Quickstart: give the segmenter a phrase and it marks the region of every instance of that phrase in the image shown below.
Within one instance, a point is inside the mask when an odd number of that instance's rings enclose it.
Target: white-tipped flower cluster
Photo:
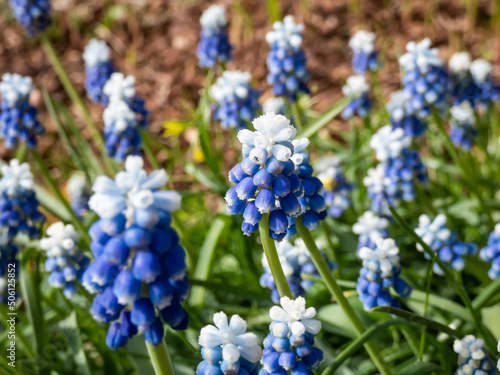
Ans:
[[[432,222],[428,215],[423,214],[419,218],[419,227],[415,229],[415,233],[420,236],[425,243],[430,246],[436,239],[442,241],[447,241],[451,235],[451,231],[446,227],[447,221],[447,217],[443,214],[438,214]],[[423,247],[417,243],[417,249],[423,252]]]
[[[9,195],[14,194],[20,189],[31,191],[34,187],[33,175],[31,171],[28,163],[21,163],[16,159],[12,159],[9,164],[6,164],[1,167],[2,177],[0,181],[0,192],[5,192]]]
[[[61,222],[58,222],[48,227],[46,232],[47,236],[40,241],[40,247],[47,252],[48,257],[60,257],[69,255],[74,256],[79,250],[77,245],[79,240],[78,235],[74,227],[70,224],[65,225]]]
[[[399,266],[400,259],[399,254],[399,249],[393,239],[389,238],[384,239],[379,237],[375,241],[376,245],[376,249],[372,249],[367,247],[360,248],[358,255],[363,262],[377,261],[381,271],[382,271],[383,277],[392,277],[394,268]],[[376,281],[375,279],[370,281]]]
[[[406,93],[402,90],[397,91],[390,94],[390,101],[387,103],[386,108],[392,120],[396,122],[399,122],[403,120],[407,114],[406,105],[407,105],[408,97]]]
[[[477,338],[472,335],[468,335],[460,340],[455,340],[453,347],[454,351],[458,354],[459,358],[458,361],[459,367],[457,370],[456,374],[477,374],[492,375],[497,374],[493,360],[491,359],[488,351],[485,347],[485,343],[483,339]]]
[[[115,72],[111,76],[104,86],[102,91],[109,97],[110,101],[115,100],[121,100],[128,101],[134,98],[136,93],[135,88],[135,76],[127,76],[125,77],[123,73]]]
[[[430,48],[431,44],[430,38],[426,38],[417,43],[412,41],[406,44],[406,48],[408,52],[403,55],[399,58],[399,62],[406,72],[407,71],[417,69],[422,73],[424,73],[429,70],[433,66],[441,66],[445,63],[443,61],[439,56],[439,52],[437,48]]]
[[[383,193],[387,187],[392,183],[389,177],[386,177],[385,172],[384,165],[380,164],[375,168],[370,168],[367,173],[363,180],[363,184],[368,188],[375,193]]]
[[[112,100],[106,108],[103,113],[103,120],[106,128],[110,129],[117,133],[121,133],[130,128],[137,127],[138,125],[135,112],[131,110],[129,106],[122,100]]]
[[[389,223],[388,219],[378,216],[371,211],[365,211],[358,219],[358,221],[353,225],[352,229],[355,234],[362,236],[367,236],[371,241],[375,242],[375,240],[381,237],[381,233],[385,232],[388,229]]]
[[[33,89],[32,81],[30,77],[24,77],[18,74],[5,73],[2,77],[0,84],[0,92],[4,101],[11,107],[15,107],[19,101],[26,100],[30,94]]]
[[[83,58],[86,66],[92,66],[98,64],[102,64],[107,63],[110,59],[111,55],[111,51],[109,47],[105,41],[95,39],[91,39],[85,48],[83,55]]]
[[[370,87],[369,83],[366,80],[365,76],[360,74],[361,75],[356,75],[348,77],[345,85],[343,86],[342,91],[345,96],[349,96],[354,95],[358,97],[369,91]]]
[[[492,68],[491,64],[487,61],[483,59],[476,59],[471,63],[470,67],[470,71],[473,78],[476,84],[484,84],[488,79],[491,74]]]
[[[287,297],[281,297],[280,302],[281,306],[273,306],[270,310],[270,318],[274,321],[278,321],[287,324],[288,327],[293,335],[298,336],[303,336],[306,332],[315,335],[321,330],[321,322],[312,318],[316,317],[316,310],[312,307],[305,309],[306,300],[302,297],[298,297],[297,299],[293,300]],[[272,328],[279,329],[278,325]]]
[[[474,125],[476,121],[475,113],[469,101],[464,101],[459,104],[455,105],[451,108],[450,113],[452,117],[452,121],[459,124],[465,124]]]
[[[284,99],[281,97],[271,97],[264,102],[263,107],[263,113],[274,112],[272,113],[284,115],[286,110],[285,103]]]
[[[371,138],[370,145],[376,152],[377,159],[381,162],[385,162],[391,158],[397,158],[401,157],[402,151],[410,147],[411,143],[411,137],[405,136],[404,131],[402,128],[393,129],[391,125],[386,125],[377,131]]]
[[[212,5],[204,11],[200,19],[201,26],[204,28],[217,29],[222,29],[226,27],[227,21],[224,7],[220,5]]]
[[[295,23],[293,16],[289,15],[284,18],[283,22],[278,21],[273,24],[273,31],[269,31],[266,35],[266,40],[270,45],[275,43],[281,48],[290,48],[294,50],[298,49],[302,46],[303,38],[302,34],[304,29],[304,25]]]
[[[467,73],[469,70],[471,66],[471,57],[469,53],[467,52],[458,52],[454,54],[453,55],[449,61],[449,66],[451,71],[456,74]]]
[[[211,97],[215,100],[219,102],[226,98],[233,96],[240,99],[245,99],[249,93],[249,87],[251,79],[251,75],[249,72],[237,71],[225,71],[212,86],[209,91]]]
[[[372,53],[375,49],[375,34],[365,30],[357,31],[349,41],[349,47],[355,52]]]
[[[291,142],[297,134],[297,130],[285,116],[279,115],[272,113],[267,113],[253,120],[253,125],[256,131],[252,131],[245,129],[239,131],[238,136],[239,141],[243,144],[243,155],[247,154],[251,161],[257,164],[264,164],[271,155],[275,157],[278,161],[285,162],[291,159],[294,152],[293,146]]]

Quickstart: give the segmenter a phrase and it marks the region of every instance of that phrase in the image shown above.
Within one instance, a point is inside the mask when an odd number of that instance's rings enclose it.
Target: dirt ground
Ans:
[[[136,77],[138,93],[145,98],[153,119],[151,131],[160,134],[163,121],[186,117],[187,109],[196,106],[204,76],[203,71],[198,67],[195,52],[200,30],[199,19],[201,13],[212,1],[163,1],[157,0],[103,1],[54,0],[53,4],[54,26],[50,31],[52,39],[67,71],[79,92],[84,95],[84,67],[81,55],[85,45],[92,36],[106,40],[113,50],[113,59],[119,70]],[[461,1],[367,1],[351,2],[327,0],[282,1],[284,14],[291,14],[306,25],[304,44],[312,74],[311,83],[315,101],[314,108],[320,111],[326,109],[342,96],[341,87],[347,76],[352,74],[347,43],[350,37],[357,29],[364,28],[377,33],[377,43],[386,59],[379,76],[385,95],[398,88],[400,79],[396,56],[403,52],[407,41],[430,37],[446,59],[455,51],[465,48],[476,57],[482,56],[495,62],[494,74],[500,79],[500,29],[495,33],[492,18],[496,13],[491,1],[479,1],[477,9],[466,9]],[[0,73],[15,72],[33,77],[37,90],[32,96],[33,104],[39,104],[42,119],[50,132],[55,133],[55,127],[46,114],[39,88],[45,85],[58,100],[70,103],[38,41],[27,39],[21,27],[14,22],[8,14],[6,0],[0,2]],[[230,39],[234,46],[234,61],[229,64],[228,68],[250,71],[258,88],[268,97],[270,89],[266,82],[266,58],[268,47],[265,41],[265,34],[271,27],[264,1],[252,0],[217,1],[227,7],[230,24]],[[102,108],[97,105],[90,105],[94,120],[101,122]],[[42,152],[53,146],[53,138],[47,136],[40,142]],[[470,21],[474,10],[477,15],[475,23]],[[341,120],[335,120],[331,126],[341,126]],[[3,150],[0,155],[7,156]]]

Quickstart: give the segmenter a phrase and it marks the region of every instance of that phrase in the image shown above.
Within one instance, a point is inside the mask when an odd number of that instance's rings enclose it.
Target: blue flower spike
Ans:
[[[342,117],[345,119],[350,119],[356,116],[362,118],[366,118],[369,114],[372,104],[369,94],[370,86],[363,74],[348,77],[346,83],[341,90],[346,97],[353,95],[353,98],[350,103],[346,106],[342,112]]]
[[[328,215],[335,218],[340,218],[348,208],[352,206],[351,193],[353,189],[353,185],[348,182],[343,172],[340,160],[338,157],[333,156],[331,157],[324,157],[317,161],[314,168],[317,173],[317,176],[323,185],[322,195],[325,201]]]
[[[282,297],[280,301],[281,306],[273,306],[270,310],[270,317],[273,321],[270,325],[270,332],[264,341],[264,348],[262,362],[263,366],[258,375],[286,374],[291,371],[292,374],[303,375],[308,375],[313,373],[319,366],[323,360],[323,351],[314,346],[315,335],[319,333],[321,329],[321,322],[313,318],[317,315],[314,307],[306,308],[306,301],[302,296],[294,300],[287,297]]]
[[[0,84],[0,93],[2,97],[0,108],[0,136],[3,138],[5,147],[9,149],[14,149],[21,143],[25,143],[28,148],[35,148],[37,144],[37,137],[41,135],[45,134],[45,129],[38,119],[38,113],[37,109],[29,104],[29,97],[33,89],[32,81],[30,77],[24,77],[17,74],[6,73],[2,77]]]
[[[487,246],[483,248],[480,252],[480,258],[487,262],[491,262],[491,267],[488,273],[491,279],[495,279],[500,277],[500,224],[497,224],[494,229],[491,233],[488,239]]]
[[[492,77],[492,67],[490,63],[483,59],[475,59],[470,66],[470,71],[475,84],[477,88],[476,103],[483,107],[486,107],[490,104],[500,101],[500,89],[499,85],[494,83]]]
[[[186,329],[189,317],[180,304],[189,294],[189,284],[186,274],[185,252],[179,243],[179,237],[171,226],[171,213],[180,208],[181,198],[177,192],[160,190],[168,181],[168,176],[163,169],[155,171],[148,176],[143,167],[143,159],[138,156],[128,156],[125,163],[125,170],[118,173],[114,180],[105,176],[97,177],[93,187],[94,194],[89,201],[90,208],[101,218],[91,226],[89,233],[92,239],[91,247],[96,260],[88,267],[83,275],[82,284],[92,294],[98,293],[92,304],[92,314],[96,320],[111,323],[106,342],[113,349],[126,345],[128,339],[136,334],[139,329],[144,332],[146,340],[157,346],[164,336],[162,321],[167,323],[174,329]]]
[[[77,292],[77,285],[81,280],[83,273],[91,261],[78,246],[79,237],[73,226],[69,224],[65,226],[62,222],[58,222],[51,225],[46,231],[47,237],[40,240],[40,248],[46,252],[47,258],[45,262],[45,270],[50,273],[48,281],[52,287],[62,289],[66,298],[71,299]]]
[[[267,81],[272,87],[273,95],[285,97],[292,102],[296,102],[300,93],[308,94],[310,92],[306,82],[310,76],[307,66],[307,61],[303,46],[303,37],[304,25],[295,23],[293,16],[287,15],[282,22],[280,21],[274,22],[273,29],[266,34],[266,40],[271,49],[267,58],[267,65],[269,72]]]
[[[478,131],[476,127],[476,116],[470,102],[466,101],[462,101],[460,104],[453,106],[450,110],[451,117],[450,122],[450,138],[454,144],[456,146],[466,152],[470,151],[473,146],[478,135]]]
[[[231,60],[231,53],[233,48],[229,42],[227,27],[227,21],[224,7],[219,5],[212,5],[204,11],[200,19],[200,22],[202,27],[200,40],[198,45],[197,54],[200,67],[205,68],[212,68],[218,63],[225,63]]]
[[[468,335],[460,340],[455,340],[453,347],[454,351],[458,354],[458,363],[459,367],[455,373],[457,375],[493,375],[497,373],[494,362],[491,358],[489,353],[485,346],[484,340],[477,338],[472,335]]]
[[[88,210],[89,209],[88,202],[92,193],[90,188],[85,177],[82,173],[74,173],[68,181],[66,188],[69,195],[70,199],[71,206],[74,211],[79,217],[83,217]]]
[[[215,119],[221,122],[222,128],[227,129],[231,128],[239,130],[247,127],[258,114],[262,110],[258,101],[260,93],[251,87],[251,76],[249,72],[233,71],[224,71],[221,77],[219,77],[215,83],[210,89],[209,93],[216,103],[216,108],[214,112]]]
[[[402,90],[401,90],[391,93],[390,100],[387,104],[386,108],[390,118],[390,122],[394,129],[403,128],[405,136],[417,137],[423,135],[427,127],[427,123],[423,121],[417,116],[409,111],[408,110],[408,105],[409,99],[407,94]]]
[[[353,50],[352,62],[351,64],[355,73],[358,74],[363,74],[369,71],[376,71],[380,67],[377,59],[378,55],[375,44],[375,34],[361,29],[360,31],[356,32],[349,41],[349,47]]]
[[[10,0],[10,4],[15,18],[25,29],[28,36],[32,37],[42,32],[52,24],[51,15],[51,6],[49,0]]]
[[[447,226],[447,217],[442,214],[438,214],[433,221],[426,215],[421,215],[419,219],[419,226],[415,229],[415,233],[420,236],[425,243],[434,251],[435,251],[440,259],[447,265],[458,271],[462,271],[465,266],[465,260],[464,256],[471,256],[476,254],[477,250],[477,246],[473,243],[465,243],[458,240],[456,232],[450,230]],[[435,263],[433,269],[436,274],[440,275],[444,274],[439,265]],[[423,251],[422,245],[417,244],[417,250]],[[431,257],[425,252],[424,255],[428,260]]]
[[[387,206],[398,207],[401,201],[397,193],[391,189],[392,185],[391,179],[386,176],[385,168],[383,164],[379,164],[374,168],[370,168],[367,172],[367,176],[364,176],[363,183],[367,189],[368,196],[371,201],[371,205],[370,210],[374,212],[378,216],[388,216],[390,212]]]
[[[205,326],[200,332],[199,343],[202,348],[202,353],[203,361],[197,366],[196,375],[210,375],[214,374],[233,375],[239,374],[252,375],[258,375],[259,362],[262,357],[262,349],[258,343],[258,338],[254,333],[246,332],[247,325],[244,319],[237,315],[233,315],[229,321],[227,315],[223,312],[214,314],[213,319],[214,325]]]
[[[359,236],[357,250],[367,247],[371,249],[376,249],[376,240],[379,238],[387,238],[389,235],[388,231],[389,221],[387,218],[378,216],[373,211],[365,211],[358,219],[352,228],[353,232]]]
[[[93,102],[106,105],[108,100],[103,91],[104,86],[111,76],[116,71],[111,60],[111,51],[106,42],[95,39],[91,39],[87,46],[85,48],[83,55],[85,66],[85,86],[88,98]]]
[[[476,97],[478,93],[478,89],[470,71],[472,61],[469,52],[458,52],[453,54],[449,61],[449,66],[452,89],[452,95],[454,104],[457,105],[465,101],[472,103],[475,103]]]
[[[412,288],[405,281],[400,278],[401,270],[399,249],[393,239],[389,238],[384,239],[380,237],[375,240],[376,247],[373,249],[366,247],[360,249],[358,253],[363,263],[357,285],[357,290],[360,299],[366,311],[371,311],[374,307],[385,306],[400,307],[399,302],[390,293],[390,288],[392,288],[402,297],[407,297],[412,293]]]

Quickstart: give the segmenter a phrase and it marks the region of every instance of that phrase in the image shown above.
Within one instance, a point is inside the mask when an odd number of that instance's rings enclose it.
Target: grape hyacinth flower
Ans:
[[[389,238],[384,239],[380,237],[375,240],[376,246],[374,249],[364,247],[359,250],[359,256],[363,263],[358,280],[356,289],[365,310],[369,312],[375,307],[384,306],[400,307],[399,303],[396,298],[392,297],[389,291],[391,287],[402,297],[408,297],[412,291],[412,287],[400,278],[401,270],[399,249],[393,239]]]
[[[51,25],[51,16],[50,18],[51,9],[50,0],[10,0],[10,4],[15,18],[25,29],[28,36],[32,37],[41,32]]]
[[[8,284],[13,282],[7,280],[12,279],[17,281],[18,275],[19,263],[17,259],[17,255],[19,251],[18,245],[13,243],[12,239],[7,236],[3,235],[0,238],[0,304],[4,305],[8,305],[8,303],[17,301],[17,300],[20,295],[16,288],[13,295],[12,293],[12,289],[9,290]]]
[[[378,60],[377,62],[378,52],[375,46],[375,34],[364,30],[360,30],[354,34],[354,35],[349,41],[349,47],[353,50],[352,62],[351,64],[356,75],[357,74],[362,74],[368,71],[376,71],[379,67]]]
[[[304,375],[310,374],[318,368],[323,359],[323,352],[314,346],[315,335],[321,330],[321,322],[313,318],[316,316],[316,310],[312,307],[305,309],[306,300],[301,296],[294,300],[287,297],[282,297],[280,301],[281,306],[273,306],[270,310],[270,317],[273,321],[270,325],[270,332],[264,341],[264,348],[262,362],[263,367],[259,374],[262,375],[280,375],[288,373]]]
[[[345,119],[349,119],[355,116],[358,116],[364,118],[368,116],[372,105],[369,95],[370,85],[366,80],[364,75],[355,75],[347,78],[346,85],[343,86],[342,91],[345,96],[353,96],[352,101],[346,106],[342,112],[342,117]]]
[[[46,251],[47,259],[45,262],[45,270],[50,273],[48,281],[52,287],[62,289],[66,298],[70,299],[78,293],[77,285],[81,280],[82,275],[86,268],[90,264],[90,260],[78,246],[79,237],[73,226],[69,224],[65,225],[61,222],[57,222],[49,227],[46,232],[47,236],[40,241],[40,248]]]
[[[408,202],[414,201],[416,197],[416,185],[427,181],[426,169],[421,161],[417,150],[410,148],[411,144],[411,137],[406,137],[402,128],[393,129],[391,125],[386,125],[377,131],[372,137],[370,145],[376,152],[377,159],[379,160],[384,168],[386,177],[390,179],[390,183],[386,186],[386,190],[387,195],[396,199],[401,199]]]
[[[477,88],[477,92],[476,101],[483,106],[486,106],[492,102],[496,102],[500,101],[500,87],[493,82],[491,74],[492,69],[491,64],[487,61],[483,59],[476,59],[471,63],[470,68],[470,72]]]
[[[454,144],[456,146],[460,148],[464,151],[470,151],[478,135],[478,131],[475,125],[476,119],[474,111],[471,105],[468,101],[464,101],[457,105],[453,106],[450,111],[451,116],[450,125],[450,138]]]
[[[17,159],[13,159],[1,168],[2,176],[0,180],[0,237],[5,237],[10,241],[14,239],[18,234],[23,234],[32,239],[39,239],[41,236],[41,227],[45,221],[45,217],[39,210],[39,203],[35,195],[33,176],[27,163],[20,164]]]
[[[430,48],[431,40],[427,38],[418,43],[409,42],[406,47],[408,52],[399,58],[399,62],[405,73],[403,79],[404,91],[409,97],[407,108],[409,114],[415,114],[422,118],[428,117],[431,113],[431,105],[440,111],[446,107],[446,96],[450,90],[449,76],[444,67],[444,62],[439,56],[439,51],[435,48]]]
[[[296,168],[294,163],[291,159],[295,148],[291,142],[298,132],[286,117],[272,113],[267,113],[253,120],[253,125],[256,131],[252,131],[245,129],[239,131],[238,138],[242,145],[243,161],[235,166],[229,173],[229,180],[237,185],[229,189],[225,196],[228,211],[232,214],[243,214],[244,221],[242,226],[242,230],[246,236],[256,232],[263,214],[269,214],[269,233],[271,238],[281,241],[287,233],[289,217],[293,218],[301,213],[301,205],[297,199],[305,193],[299,176],[295,174]]]
[[[447,226],[447,217],[442,214],[438,214],[433,221],[426,215],[421,215],[419,219],[419,226],[415,229],[415,233],[420,236],[425,243],[438,255],[442,262],[460,272],[465,266],[465,261],[464,256],[471,256],[476,254],[477,250],[477,246],[473,243],[465,243],[458,240],[456,232],[450,230]],[[433,270],[436,274],[440,275],[444,274],[438,263],[434,263]],[[417,244],[417,250],[423,251],[422,245]],[[430,256],[424,252],[425,259],[430,259]]]
[[[277,252],[280,262],[282,268],[292,292],[294,298],[305,295],[306,291],[314,285],[313,281],[303,276],[310,276],[321,277],[313,263],[308,250],[302,239],[298,238],[292,243],[286,240],[276,244]],[[262,287],[272,290],[272,299],[274,303],[279,304],[280,297],[273,278],[265,252],[262,257],[262,264],[264,271],[260,278],[260,283]],[[332,271],[336,266],[334,262],[326,261]]]
[[[32,81],[30,77],[23,77],[17,74],[11,74],[7,73],[2,76],[0,84],[0,91],[2,98],[0,109],[0,135],[4,140],[4,144],[6,148],[11,149],[15,148],[21,143],[25,143],[29,149],[37,146],[37,137],[46,133],[42,124],[38,121],[37,114],[37,109],[29,104],[29,97],[33,89]]]
[[[221,122],[222,128],[227,129],[231,128],[238,129],[247,128],[252,119],[256,117],[261,108],[258,100],[260,93],[251,87],[251,76],[249,72],[235,71],[225,71],[210,89],[209,93],[216,102],[216,108],[214,112],[215,119]]]
[[[324,198],[328,215],[335,218],[340,218],[348,208],[352,206],[352,202],[350,196],[353,188],[352,184],[348,182],[342,170],[340,159],[337,157],[324,157],[315,164],[315,169],[317,172],[317,176],[323,185],[322,195]]]
[[[84,50],[83,57],[85,64],[85,87],[88,97],[92,102],[99,103],[106,105],[108,100],[103,91],[104,86],[111,76],[116,71],[111,60],[111,50],[105,42],[92,38]]]
[[[83,217],[88,210],[89,209],[88,202],[92,193],[83,174],[75,173],[70,178],[67,184],[67,189],[70,199],[71,207],[78,217]]]
[[[227,22],[224,7],[219,5],[212,5],[204,11],[200,19],[201,27],[202,25],[201,36],[198,46],[197,53],[200,67],[205,68],[212,68],[218,63],[225,63],[231,60],[231,55],[232,47],[229,42],[227,27]]]
[[[449,62],[451,85],[452,83],[452,95],[455,105],[462,103],[464,100],[474,104],[477,94],[477,87],[470,72],[471,60],[471,55],[467,52],[458,52],[452,56]]]
[[[366,247],[372,249],[376,249],[376,240],[379,238],[387,238],[389,234],[388,231],[389,221],[386,217],[381,217],[370,211],[365,211],[358,219],[358,220],[352,227],[353,232],[359,236],[357,250]]]
[[[395,207],[399,206],[401,200],[397,190],[391,186],[391,179],[386,176],[385,168],[383,164],[378,164],[376,168],[370,168],[363,180],[363,183],[367,189],[369,199],[371,200],[371,210],[378,216],[385,216],[389,215],[388,205]]]
[[[460,340],[455,340],[453,347],[454,351],[459,355],[458,362],[459,367],[455,373],[457,375],[493,375],[497,374],[497,370],[493,361],[490,357],[489,353],[485,346],[484,340],[477,338],[472,335],[468,335]]]
[[[427,128],[427,124],[421,120],[414,114],[410,114],[407,108],[408,104],[408,99],[407,95],[404,91],[401,90],[391,93],[390,100],[387,104],[386,108],[390,118],[390,122],[394,129],[403,128],[405,136],[417,137],[423,134]]]
[[[307,69],[307,61],[303,47],[303,35],[304,25],[295,23],[293,16],[287,15],[282,22],[278,21],[273,24],[273,31],[269,31],[266,35],[266,41],[270,46],[271,50],[267,58],[267,65],[269,72],[267,79],[268,83],[273,86],[272,91],[275,96],[285,96],[289,101],[293,102],[297,101],[299,93],[303,93],[307,94],[310,92],[306,82],[310,75]]]
[[[488,274],[491,279],[495,279],[500,277],[500,224],[496,224],[494,231],[492,231],[488,239],[487,246],[480,251],[480,256],[484,261],[492,263]]]
[[[125,170],[118,173],[113,180],[105,176],[97,177],[93,187],[94,194],[89,201],[90,208],[101,218],[91,226],[89,233],[92,240],[91,247],[96,260],[88,267],[83,275],[82,284],[91,294],[99,293],[94,299],[91,311],[96,320],[104,322],[113,322],[109,328],[106,340],[107,345],[113,349],[126,345],[128,339],[136,334],[138,330],[144,331],[145,339],[153,345],[159,345],[163,338],[163,327],[162,320],[167,323],[174,329],[186,329],[189,316],[180,305],[189,293],[189,283],[186,273],[185,252],[179,243],[179,237],[171,225],[171,213],[180,207],[181,197],[177,192],[158,190],[168,182],[168,176],[163,169],[155,171],[148,176],[143,167],[143,159],[137,156],[129,156],[125,163]]]
[[[263,104],[263,113],[273,112],[273,113],[282,115],[286,115],[286,107],[284,99],[281,97],[269,97]]]
[[[198,341],[203,350],[201,350],[203,361],[197,366],[196,375],[210,375],[214,374],[233,375],[240,374],[257,375],[259,366],[259,362],[262,357],[262,349],[258,343],[258,338],[254,333],[246,332],[247,326],[246,322],[239,315],[233,315],[229,321],[227,315],[223,312],[214,314],[213,319],[214,325],[208,325],[201,329]]]

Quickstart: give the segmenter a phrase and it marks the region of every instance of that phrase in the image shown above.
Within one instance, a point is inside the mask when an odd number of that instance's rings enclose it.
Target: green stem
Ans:
[[[336,252],[336,249],[331,239],[330,234],[330,229],[326,220],[324,220],[321,224],[327,243],[326,250],[328,255],[330,259],[336,262],[337,266],[335,271],[338,277],[340,274],[340,266],[339,262],[340,258]]]
[[[164,339],[163,338],[159,345],[155,346],[150,343],[146,341],[146,345],[154,370],[156,375],[174,375],[175,373],[171,359]]]
[[[51,176],[49,171],[42,157],[37,150],[33,149],[32,148],[31,153],[33,157],[37,163],[44,178],[47,183],[51,188],[61,203],[63,204],[71,218],[72,223],[75,227],[80,233],[81,238],[89,245],[91,241],[90,237],[87,232],[87,230],[79,218],[78,218],[68,202],[62,193],[58,185]]]
[[[143,148],[146,155],[153,168],[157,170],[161,168],[160,164],[155,156],[154,152],[152,149],[150,139],[150,133],[144,130],[141,130],[140,132],[143,140],[142,143]]]
[[[361,336],[365,331],[365,327],[344,295],[333,274],[330,270],[324,258],[321,254],[309,230],[303,225],[301,217],[296,220],[296,226],[298,233],[308,248],[311,258],[316,268],[320,274],[330,292],[335,298],[354,327],[358,336]],[[372,340],[365,342],[364,344],[365,348],[373,362],[378,369],[380,373],[386,375],[391,374],[390,370],[386,367],[381,357],[379,349]]]
[[[424,318],[427,318],[428,309],[429,305],[429,298],[432,280],[433,274],[433,268],[437,254],[435,254],[432,259],[428,266],[427,282],[426,289],[426,293],[424,307]],[[422,361],[425,346],[426,336],[426,326],[424,326],[422,330],[420,343],[419,354],[419,360]]]
[[[282,268],[277,252],[274,240],[269,235],[269,214],[265,213],[262,217],[259,223],[259,231],[262,244],[271,272],[279,294],[281,297],[288,296],[289,298],[293,298],[290,287]]]
[[[302,121],[301,112],[300,108],[296,100],[292,102],[290,102],[290,105],[292,113],[296,127],[299,132],[303,130],[303,125]]]

